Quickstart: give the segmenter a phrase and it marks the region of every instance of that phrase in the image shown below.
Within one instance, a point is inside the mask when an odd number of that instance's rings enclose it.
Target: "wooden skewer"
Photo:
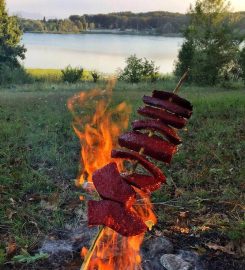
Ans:
[[[105,227],[106,226],[101,226],[100,225],[99,230],[92,244],[85,257],[84,261],[82,265],[81,270],[87,270],[89,266],[90,261],[95,250],[103,234]],[[187,78],[189,74],[190,69],[188,69],[181,78],[173,92],[175,94],[179,91],[181,87]],[[139,163],[137,162],[133,164],[132,171],[133,172],[136,170]],[[142,147],[138,153],[142,155],[144,152],[144,148]],[[148,135],[150,137],[152,137],[154,134],[153,130],[152,132],[151,130]]]
[[[177,94],[181,87],[183,83],[184,83],[188,76],[190,71],[189,67],[187,70],[181,78],[173,92],[175,94]]]
[[[84,259],[84,261],[82,265],[81,270],[87,270],[89,266],[90,261],[95,250],[97,246],[100,239],[101,239],[104,228],[104,226],[100,226],[99,229],[99,230],[93,242]]]

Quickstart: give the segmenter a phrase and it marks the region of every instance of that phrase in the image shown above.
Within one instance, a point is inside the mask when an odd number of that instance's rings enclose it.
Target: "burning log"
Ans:
[[[144,122],[134,126],[134,129],[149,129],[159,131],[167,137],[170,143],[157,136],[151,131],[148,135],[138,132],[129,132],[120,136],[119,141],[120,145],[134,151],[127,152],[124,150],[112,150],[112,158],[120,158],[124,159],[137,160],[132,172],[129,174],[118,175],[115,165],[109,164],[94,172],[93,179],[98,192],[102,196],[102,201],[89,201],[88,206],[88,219],[89,225],[102,225],[107,226],[125,236],[139,235],[146,230],[146,226],[151,227],[155,221],[146,218],[141,215],[141,210],[132,204],[134,197],[132,190],[122,183],[122,177],[128,186],[133,185],[145,192],[150,192],[159,188],[165,181],[165,177],[158,168],[141,155],[144,153],[159,160],[169,163],[173,155],[176,151],[176,145],[181,142],[176,132],[171,126],[178,128],[183,128],[186,124],[192,113],[192,105],[187,101],[175,95],[188,75],[187,71],[180,81],[173,93],[154,91],[152,97],[144,97],[143,101],[150,106],[138,110],[139,114],[156,119],[155,124]],[[103,227],[100,227],[99,232],[85,258],[82,268],[84,270],[88,269],[90,260],[103,232]],[[153,176],[139,174],[135,173],[136,168],[139,163],[150,172]],[[105,190],[106,179],[107,177],[112,184],[109,191]],[[118,190],[118,197],[113,193]],[[121,194],[123,190],[125,190],[125,194]],[[116,180],[111,180],[112,176]],[[135,222],[138,223],[136,227]]]

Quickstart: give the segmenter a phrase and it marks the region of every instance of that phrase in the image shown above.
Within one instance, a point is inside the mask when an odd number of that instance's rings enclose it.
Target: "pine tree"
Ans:
[[[21,66],[20,65],[18,59],[18,58],[23,59],[25,58],[24,52],[26,51],[23,45],[19,45],[19,44],[21,40],[22,32],[19,27],[18,24],[17,19],[16,17],[12,17],[8,15],[6,8],[5,0],[0,0],[0,67],[6,65],[9,67],[13,68]]]

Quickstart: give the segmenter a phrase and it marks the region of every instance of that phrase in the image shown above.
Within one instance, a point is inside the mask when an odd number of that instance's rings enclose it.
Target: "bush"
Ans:
[[[92,71],[91,74],[93,78],[94,83],[96,83],[100,77],[99,73],[96,71]]]
[[[83,74],[83,68],[73,68],[70,66],[67,67],[63,70],[61,70],[62,74],[62,80],[65,82],[71,83],[75,83],[79,81],[81,78]]]
[[[240,66],[242,70],[242,78],[245,84],[245,45],[241,51],[239,61]]]
[[[137,58],[136,55],[133,55],[126,59],[127,66],[119,73],[119,78],[120,80],[124,80],[133,83],[137,83],[143,80],[144,79],[148,80],[155,81],[157,78],[159,67],[156,67],[154,62],[152,61],[147,60],[146,58],[142,59],[143,58]]]
[[[31,83],[34,81],[31,75],[27,73],[25,69],[22,67],[11,67],[8,65],[4,64],[0,64],[0,85],[13,84],[20,84]]]

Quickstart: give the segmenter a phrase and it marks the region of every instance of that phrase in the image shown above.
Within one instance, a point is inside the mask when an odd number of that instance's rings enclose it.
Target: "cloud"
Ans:
[[[104,13],[122,11],[129,11],[140,12],[156,10],[160,10],[176,12],[186,12],[190,4],[195,2],[195,0],[128,0],[61,0],[6,0],[8,7],[11,12],[24,11],[26,12],[41,13],[44,15],[58,17],[66,17],[72,14],[97,13]],[[235,9],[236,10],[245,10],[245,0],[232,0],[231,2]]]

